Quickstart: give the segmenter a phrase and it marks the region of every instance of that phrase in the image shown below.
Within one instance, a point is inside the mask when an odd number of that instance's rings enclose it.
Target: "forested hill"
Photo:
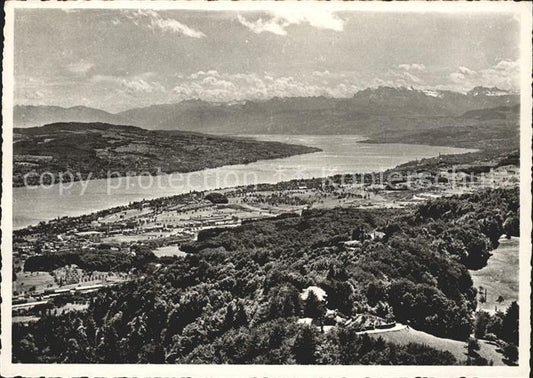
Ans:
[[[120,126],[102,123],[56,123],[39,127],[14,129],[14,142],[13,146],[14,162],[13,182],[15,186],[23,185],[23,176],[29,172],[33,172],[28,181],[31,185],[43,171],[55,174],[55,182],[59,181],[59,173],[69,171],[75,175],[75,179],[91,179],[107,177],[107,173],[111,171],[124,175],[129,172],[158,174],[158,167],[162,173],[188,172],[232,164],[244,164],[263,159],[272,159],[319,151],[317,148],[273,142],[264,142],[178,131],[154,131],[131,126]]]
[[[468,111],[460,116],[453,119],[440,119],[441,125],[432,128],[422,127],[419,131],[406,128],[375,133],[367,143],[411,143],[431,145],[473,148],[487,151],[510,150],[519,149],[520,139],[520,108],[518,104],[514,106],[501,106],[493,108],[479,109]]]
[[[476,292],[467,268],[480,268],[502,234],[518,235],[519,190],[489,190],[480,193],[431,201],[414,209],[385,209],[381,210],[335,209],[305,211],[302,215],[250,222],[236,228],[202,232],[197,241],[182,248],[190,252],[189,256],[160,261],[164,264],[141,279],[126,284],[118,288],[102,290],[92,299],[86,312],[47,315],[27,326],[15,324],[13,351],[15,362],[244,363],[271,364],[448,364],[461,363],[448,353],[419,345],[399,346],[357,335],[354,328],[338,326],[323,334],[318,326],[297,323],[298,318],[309,317],[319,324],[327,308],[349,317],[359,314],[393,319],[438,336],[465,340],[471,335],[474,325],[473,312],[476,307]],[[327,293],[325,305],[310,295],[304,300],[299,294],[310,286],[318,286]],[[368,237],[375,230],[382,230],[383,238]],[[354,248],[346,248],[343,241],[354,240]]]

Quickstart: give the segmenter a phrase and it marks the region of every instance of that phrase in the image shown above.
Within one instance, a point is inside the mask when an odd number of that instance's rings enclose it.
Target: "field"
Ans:
[[[464,362],[467,358],[467,351],[465,342],[450,339],[440,338],[411,328],[407,328],[398,331],[369,334],[373,337],[381,337],[386,341],[395,343],[400,345],[404,345],[410,343],[419,343],[424,344],[439,350],[448,351],[453,354],[459,363]],[[504,365],[502,359],[502,355],[496,352],[496,347],[488,342],[479,340],[480,349],[478,353],[488,361],[492,361],[494,365]]]
[[[482,303],[478,300],[478,310],[483,310],[494,313],[495,309],[501,310],[505,310],[511,302],[518,300],[519,278],[519,238],[514,237],[509,240],[501,238],[499,247],[493,251],[493,255],[489,258],[487,266],[477,271],[470,271],[475,288],[483,287],[483,292],[487,291],[486,302]],[[499,296],[503,296],[504,302],[498,303]]]
[[[17,274],[17,280],[13,282],[14,287],[13,288],[15,292],[21,292],[30,290],[32,291],[41,292],[47,289],[54,289],[58,287],[54,279],[50,273],[46,272],[33,272],[31,273],[25,272]]]
[[[187,254],[179,249],[179,247],[175,245],[168,245],[170,246],[161,247],[154,250],[153,252],[157,257],[168,256],[186,256]]]

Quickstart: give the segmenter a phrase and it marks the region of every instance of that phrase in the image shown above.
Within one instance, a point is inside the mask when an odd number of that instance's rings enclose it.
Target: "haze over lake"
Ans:
[[[366,138],[353,135],[317,136],[295,135],[247,135],[246,137],[264,141],[274,141],[304,145],[321,148],[321,152],[279,159],[265,160],[245,165],[234,165],[181,174],[154,176],[140,176],[104,179],[53,185],[49,187],[13,187],[13,227],[17,229],[62,216],[76,216],[116,206],[126,205],[130,202],[186,193],[194,190],[199,191],[242,185],[264,183],[274,183],[301,178],[323,177],[343,173],[361,173],[381,171],[412,160],[437,156],[441,154],[457,154],[474,151],[460,148],[397,144],[374,144],[360,143]]]

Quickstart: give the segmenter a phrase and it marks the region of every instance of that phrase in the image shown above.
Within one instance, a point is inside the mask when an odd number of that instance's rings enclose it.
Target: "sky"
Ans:
[[[117,113],[132,108],[199,98],[208,101],[226,101],[257,100],[275,97],[313,96],[350,97],[359,90],[382,85],[451,90],[465,92],[479,85],[517,91],[519,71],[519,22],[511,13],[386,13],[351,11],[334,12],[316,8],[293,10],[248,11],[77,9],[15,9],[14,51],[15,104],[73,106],[82,105]]]

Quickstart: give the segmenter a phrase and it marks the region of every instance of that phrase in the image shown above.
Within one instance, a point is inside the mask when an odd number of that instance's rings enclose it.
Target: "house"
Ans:
[[[364,188],[365,191],[371,191],[378,192],[383,190],[387,190],[386,185],[380,184],[371,184],[373,185],[369,185]]]
[[[83,232],[79,232],[75,233],[76,236],[82,238],[87,239],[91,241],[96,242],[100,241],[101,235],[102,237],[102,232],[96,231],[85,231]]]
[[[358,246],[359,248],[362,244],[362,242],[358,240],[349,240],[351,241],[340,242],[339,245],[342,249],[343,246],[345,250],[350,251],[355,251]]]
[[[384,232],[380,232],[375,230],[369,234],[371,239],[374,240],[379,240],[383,239],[386,235]]]
[[[313,320],[312,318],[301,318],[297,320],[297,323],[300,324],[311,325]]]
[[[324,302],[326,299],[327,295],[325,291],[319,287],[317,286],[309,286],[308,288],[304,289],[300,295],[301,300],[306,300],[309,294],[309,292],[313,292],[318,299],[319,301]]]

